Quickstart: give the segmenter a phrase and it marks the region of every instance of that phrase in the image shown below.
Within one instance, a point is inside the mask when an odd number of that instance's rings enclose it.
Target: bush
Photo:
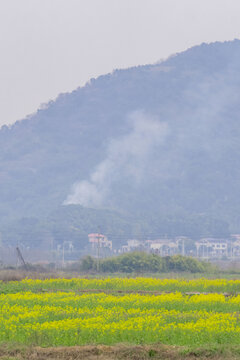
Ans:
[[[186,257],[179,255],[173,255],[175,256],[165,258],[164,257],[166,266],[165,267],[166,271],[178,271],[183,272],[183,271],[192,273],[203,272],[205,271],[204,263],[203,263],[198,260],[191,257]]]
[[[123,254],[119,256],[103,259],[100,260],[99,267],[100,271],[104,273],[115,273],[113,272],[131,273],[135,272],[142,273],[171,272],[188,272],[195,273],[199,272],[201,273],[213,270],[211,264],[205,263],[191,257],[186,257],[179,255],[170,256],[164,257],[160,257],[159,255],[142,252],[133,252],[129,253]],[[82,271],[95,271],[97,267],[97,260],[90,256],[86,256],[82,261],[80,267]]]
[[[91,256],[87,256],[83,258],[80,264],[80,270],[85,272],[85,271],[87,272],[93,270],[95,270],[96,266],[95,261]]]

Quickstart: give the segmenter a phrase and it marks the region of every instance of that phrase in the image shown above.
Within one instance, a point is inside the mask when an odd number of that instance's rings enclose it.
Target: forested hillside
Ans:
[[[80,246],[85,246],[88,232],[97,232],[99,227],[115,241],[123,242],[127,237],[156,237],[162,235],[187,235],[194,237],[205,235],[226,236],[231,232],[240,232],[240,41],[206,44],[195,47],[159,63],[117,71],[91,80],[85,86],[67,94],[62,94],[32,115],[9,127],[3,126],[0,131],[0,227],[2,242],[14,244],[17,240],[29,246],[37,246],[48,233],[59,243],[70,238]]]

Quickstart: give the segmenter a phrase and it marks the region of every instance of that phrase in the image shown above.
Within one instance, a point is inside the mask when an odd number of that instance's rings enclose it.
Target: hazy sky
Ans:
[[[89,79],[105,73],[110,72],[114,69],[155,62],[172,54],[186,49],[194,45],[204,42],[231,40],[235,38],[240,38],[240,0],[0,0],[0,124],[11,123],[35,111],[41,104],[53,99],[60,93],[70,91],[85,83]]]

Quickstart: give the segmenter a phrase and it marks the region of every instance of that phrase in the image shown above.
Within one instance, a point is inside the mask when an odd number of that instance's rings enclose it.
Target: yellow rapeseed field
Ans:
[[[24,280],[20,282],[0,283],[0,343],[10,342],[46,346],[88,344],[114,344],[119,343],[144,344],[159,343],[179,345],[234,344],[240,344],[240,295],[236,294],[240,286],[240,281],[214,280],[201,279],[188,281],[182,280],[163,280],[147,278],[135,279],[74,279]],[[140,293],[98,293],[93,291],[89,293],[78,293],[82,289],[124,290],[133,291],[143,290],[150,291],[162,291],[162,294]],[[188,295],[184,292],[193,290],[206,293]],[[226,297],[223,292],[227,292],[234,294]]]
[[[202,279],[187,280],[183,279],[161,279],[140,277],[138,278],[115,278],[93,279],[76,278],[70,279],[58,279],[36,280],[27,279],[22,281],[9,282],[7,286],[6,283],[0,281],[0,291],[6,292],[7,291],[21,291],[42,289],[61,290],[93,289],[110,290],[124,290],[122,291],[130,290],[135,291],[139,290],[152,291],[169,291],[173,292],[177,291],[184,292],[194,291],[205,292],[226,292],[233,293],[240,292],[240,280],[214,279],[216,280]]]

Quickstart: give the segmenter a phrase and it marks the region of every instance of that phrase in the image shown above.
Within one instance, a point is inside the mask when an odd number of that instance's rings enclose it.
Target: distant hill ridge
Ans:
[[[113,234],[117,239],[155,234],[200,236],[205,234],[226,236],[231,232],[240,232],[240,40],[202,44],[154,65],[147,65],[121,70],[91,80],[84,86],[70,93],[63,94],[33,115],[10,126],[3,126],[0,131],[0,228],[3,242],[14,242],[18,237],[23,242],[31,243],[31,238],[43,238],[42,231],[48,232],[60,242],[67,236],[80,244],[87,242],[86,234],[100,226],[105,233]],[[80,226],[80,235],[76,235],[72,229],[74,223]]]

